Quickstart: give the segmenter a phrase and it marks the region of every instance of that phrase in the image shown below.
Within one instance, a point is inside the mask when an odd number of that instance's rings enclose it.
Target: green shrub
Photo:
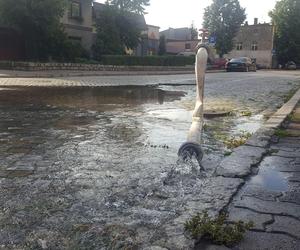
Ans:
[[[190,233],[193,238],[197,240],[202,239],[211,241],[213,243],[220,245],[225,245],[230,247],[241,241],[245,232],[253,227],[253,222],[244,223],[243,221],[239,221],[232,224],[226,223],[227,215],[223,214],[219,215],[216,219],[211,218],[206,211],[202,214],[198,214],[189,221],[185,222],[185,229]]]
[[[146,56],[142,57],[138,56],[116,55],[107,55],[101,57],[101,63],[105,65],[115,65],[136,66],[179,66],[194,65],[195,61],[195,57],[175,56]]]

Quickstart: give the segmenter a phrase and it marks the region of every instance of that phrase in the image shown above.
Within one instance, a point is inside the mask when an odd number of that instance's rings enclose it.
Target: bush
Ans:
[[[115,65],[136,66],[179,66],[194,65],[195,61],[195,57],[175,56],[146,56],[144,57],[120,55],[105,55],[107,56],[102,56],[101,61],[102,64],[107,65]]]

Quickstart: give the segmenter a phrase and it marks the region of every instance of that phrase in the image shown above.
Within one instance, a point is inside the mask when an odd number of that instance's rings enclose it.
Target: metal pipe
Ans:
[[[182,144],[178,152],[179,157],[185,160],[194,156],[195,156],[201,167],[200,163],[203,157],[203,152],[201,148],[202,135],[203,123],[203,101],[204,93],[205,71],[206,71],[208,58],[213,59],[212,52],[208,46],[204,44],[200,44],[197,46],[198,50],[196,56],[195,68],[196,80],[196,102],[192,118],[192,124],[188,133],[187,140],[184,144]]]

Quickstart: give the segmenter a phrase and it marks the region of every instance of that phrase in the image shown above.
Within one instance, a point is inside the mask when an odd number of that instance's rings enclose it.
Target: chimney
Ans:
[[[257,25],[258,23],[258,18],[254,18],[254,25]]]

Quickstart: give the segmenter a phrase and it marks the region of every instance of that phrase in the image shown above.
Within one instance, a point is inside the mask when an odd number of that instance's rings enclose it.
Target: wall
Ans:
[[[65,28],[65,30],[68,35],[68,37],[80,38],[82,46],[88,51],[89,51],[90,53],[93,40],[93,30],[92,9],[92,1],[90,0],[77,0],[79,1],[76,1],[81,3],[81,15],[82,19],[80,20],[69,17],[69,11],[68,7],[64,15],[61,20]]]
[[[90,64],[68,63],[42,63],[24,62],[20,62],[0,61],[0,69],[12,70],[29,71],[43,71],[60,70],[83,71],[193,71],[195,66],[120,66],[112,65]]]
[[[269,24],[258,24],[254,25],[246,25],[242,26],[239,32],[234,40],[235,49],[225,56],[229,58],[245,56],[245,57],[249,57],[256,60],[257,63],[265,67],[270,68],[272,67],[272,61],[273,39],[273,26]],[[242,50],[237,50],[236,46],[238,43],[242,43]],[[255,41],[257,44],[257,50],[252,50],[252,45]]]
[[[189,40],[185,41],[167,41],[166,44],[166,49],[167,53],[172,54],[177,54],[181,52],[196,52],[196,47],[200,41],[200,40]],[[186,46],[188,44],[190,45],[190,49],[187,49]]]

